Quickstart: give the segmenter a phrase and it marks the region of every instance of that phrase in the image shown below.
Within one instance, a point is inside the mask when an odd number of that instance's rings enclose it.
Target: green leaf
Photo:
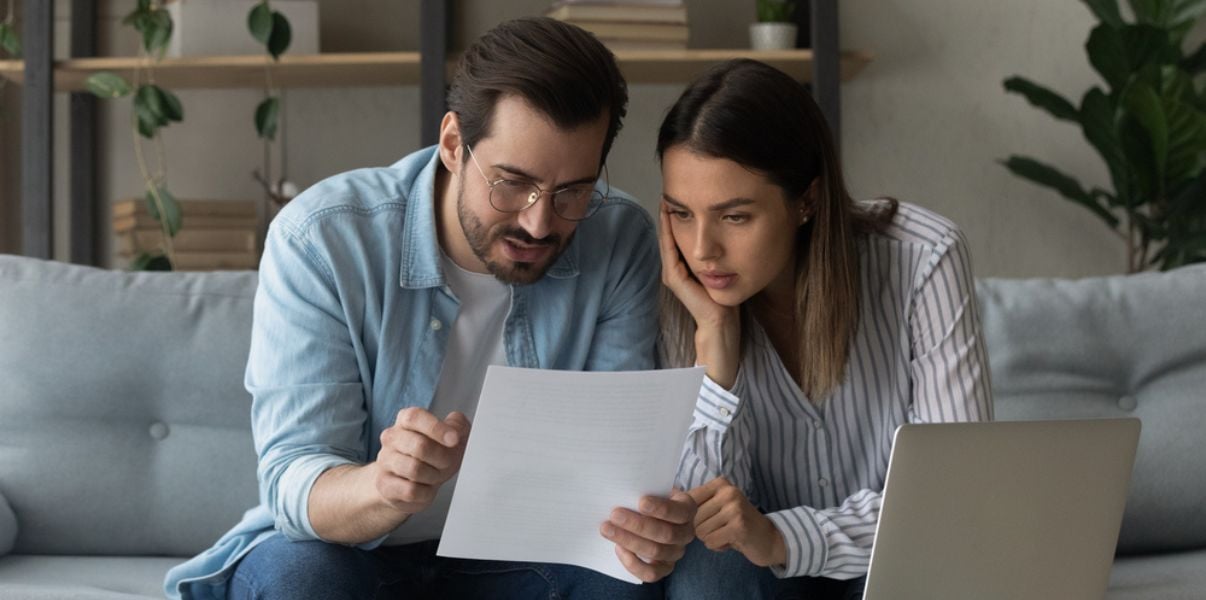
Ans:
[[[164,89],[158,86],[152,86],[158,96],[163,110],[162,115],[166,121],[182,122],[183,117],[183,109],[178,97],[171,92]]]
[[[133,271],[173,271],[170,260],[163,254],[151,254],[144,252],[138,255],[131,263],[129,268]]]
[[[1167,0],[1128,0],[1136,19],[1141,23],[1153,25],[1162,27],[1170,24],[1173,14],[1173,3]]]
[[[0,48],[14,58],[19,58],[21,55],[21,43],[18,35],[15,29],[8,23],[0,23]]]
[[[1154,181],[1159,181],[1163,179],[1168,154],[1169,132],[1168,124],[1160,98],[1150,86],[1139,81],[1127,88],[1122,97],[1122,104],[1130,115],[1143,127],[1150,143],[1149,151],[1155,164]]]
[[[141,86],[134,97],[133,103],[133,107],[139,133],[144,137],[149,139],[153,137],[160,126],[164,124],[160,116],[150,104],[150,98],[154,97],[158,100],[158,97],[152,94],[144,94],[143,91],[148,86]]]
[[[257,131],[260,138],[269,140],[273,140],[277,129],[279,110],[279,100],[276,96],[271,96],[262,101],[258,106],[255,113],[255,122]]]
[[[1023,95],[1033,105],[1045,110],[1058,119],[1076,122],[1078,118],[1077,109],[1065,98],[1047,88],[1041,86],[1021,77],[1014,76],[1004,81],[1004,86],[1007,91]]]
[[[1102,157],[1110,173],[1117,194],[1126,195],[1129,188],[1128,165],[1118,136],[1116,122],[1116,108],[1110,98],[1099,88],[1094,87],[1085,94],[1081,101],[1080,120],[1083,135]]]
[[[149,84],[143,84],[137,89],[134,99],[134,104],[136,111],[141,107],[156,126],[166,125],[169,121],[165,116],[165,108],[163,98],[159,93],[156,86]]]
[[[1180,100],[1175,95],[1162,97],[1162,107],[1167,123],[1169,133],[1168,146],[1168,154],[1165,169],[1165,178],[1170,182],[1177,182],[1196,175],[1201,172],[1206,164],[1206,115]]]
[[[1090,62],[1097,71],[1113,90],[1121,89],[1126,83],[1130,71],[1126,48],[1121,33],[1117,30],[1107,25],[1102,24],[1095,27],[1092,31],[1085,45]]]
[[[1169,32],[1163,29],[1147,25],[1128,25],[1120,31],[1130,71],[1138,70],[1148,65],[1174,64],[1180,57],[1179,49],[1170,42]]]
[[[1014,174],[1046,187],[1052,188],[1066,198],[1084,206],[1106,221],[1111,228],[1116,228],[1120,220],[1100,204],[1090,193],[1086,192],[1076,180],[1051,167],[1033,159],[1014,155],[1003,163]]]
[[[1181,68],[1190,73],[1195,75],[1201,72],[1206,65],[1206,42],[1202,42],[1193,53],[1183,59],[1180,64]]]
[[[248,28],[254,39],[266,46],[270,38],[273,26],[273,22],[272,11],[266,2],[260,2],[251,10],[248,16]]]
[[[169,235],[174,237],[181,227],[182,223],[182,215],[179,203],[165,186],[158,186],[157,190],[164,209],[163,215],[166,215],[166,224],[169,231]],[[165,222],[161,215],[153,193],[148,191],[145,198],[150,216],[161,223]]]
[[[1175,24],[1190,23],[1194,23],[1206,10],[1206,0],[1175,0],[1172,12],[1171,23]]]
[[[280,12],[274,11],[272,15],[273,23],[270,37],[267,45],[267,49],[274,59],[279,59],[280,55],[286,51],[291,42],[291,27],[286,17]]]
[[[170,40],[173,30],[173,23],[169,12],[164,9],[159,9],[150,13],[142,31],[143,35],[144,47],[148,53],[160,52],[166,48]]]
[[[1116,0],[1084,0],[1085,3],[1101,22],[1115,28],[1121,28],[1124,23],[1120,15],[1119,8]]]
[[[110,72],[99,72],[90,76],[86,81],[87,86],[90,92],[99,97],[109,99],[124,97],[128,95],[132,92],[131,86],[125,79],[120,76]]]

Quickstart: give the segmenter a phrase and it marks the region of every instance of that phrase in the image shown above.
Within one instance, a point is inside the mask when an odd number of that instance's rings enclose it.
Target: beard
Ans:
[[[521,228],[507,224],[501,223],[489,229],[467,207],[464,200],[464,186],[458,186],[457,201],[457,213],[461,227],[474,254],[494,277],[505,284],[524,285],[534,283],[540,279],[560,256],[572,238],[573,233],[563,241],[560,235],[554,234],[540,240],[534,238]],[[511,238],[527,244],[551,246],[555,250],[542,262],[519,262],[500,257],[496,259],[490,256],[491,247],[504,238]]]

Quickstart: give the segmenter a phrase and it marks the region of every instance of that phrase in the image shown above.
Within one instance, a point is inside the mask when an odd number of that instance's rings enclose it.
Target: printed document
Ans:
[[[612,543],[598,531],[616,506],[635,510],[642,495],[669,496],[705,370],[697,368],[628,372],[576,372],[489,366],[437,554],[441,556],[480,559],[564,563],[584,567],[633,583],[641,583],[622,566]]]

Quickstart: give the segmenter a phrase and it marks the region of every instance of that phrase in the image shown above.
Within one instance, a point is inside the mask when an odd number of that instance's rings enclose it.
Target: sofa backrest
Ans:
[[[257,502],[256,463],[250,432],[250,396],[241,385],[249,346],[255,273],[124,273],[11,256],[0,256],[0,492],[14,508],[19,528],[14,552],[40,554],[111,554],[189,556],[205,549]]]
[[[1132,416],[1141,419],[1142,430],[1119,542],[1120,553],[1144,553],[1206,547],[1206,408],[1206,264],[1166,272],[1075,280],[980,280],[977,287],[991,367],[996,418],[1000,420]]]

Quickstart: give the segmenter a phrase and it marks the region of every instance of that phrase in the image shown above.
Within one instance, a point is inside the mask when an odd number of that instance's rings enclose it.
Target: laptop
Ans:
[[[1107,588],[1140,431],[1139,419],[1118,419],[930,424],[905,424],[896,431],[868,573],[865,600],[1023,599],[1102,600]]]

